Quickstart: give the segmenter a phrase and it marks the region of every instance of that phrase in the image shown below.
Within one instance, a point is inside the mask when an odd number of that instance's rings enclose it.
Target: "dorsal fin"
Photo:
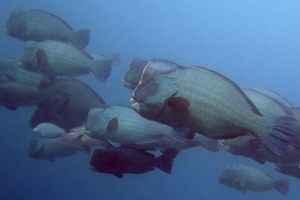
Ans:
[[[62,19],[59,17],[53,14],[42,10],[36,9],[32,9],[28,11],[31,12],[39,12],[45,14],[47,14],[55,18],[60,21],[64,24],[65,24],[65,25],[68,29],[73,31],[72,27]]]
[[[282,103],[274,98],[263,93],[258,91],[258,90],[253,89],[249,88],[243,88],[243,89],[258,93],[259,94],[271,100],[279,106],[287,115],[292,116],[293,116],[293,114],[292,110],[287,107]]]
[[[204,67],[194,66],[190,66],[192,67],[199,68],[203,70],[207,71],[215,75],[229,83],[230,85],[236,89],[245,100],[248,104],[249,105],[251,110],[256,114],[260,116],[263,116],[253,103],[246,95],[238,85],[234,82],[225,76],[213,70],[208,69]]]

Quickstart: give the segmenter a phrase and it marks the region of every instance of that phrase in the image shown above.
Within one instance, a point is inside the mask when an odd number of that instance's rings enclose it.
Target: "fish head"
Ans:
[[[17,38],[21,40],[26,40],[26,29],[24,20],[25,20],[22,16],[25,12],[24,10],[20,9],[15,9],[15,10],[11,12],[10,16],[5,25],[4,30],[7,35]]]
[[[128,70],[125,74],[122,80],[123,81],[123,85],[127,88],[133,90],[137,87],[142,76],[143,71],[145,67],[149,62],[150,61],[139,59],[140,58],[136,58],[134,59],[133,59]]]
[[[235,187],[235,184],[236,178],[233,168],[235,166],[229,166],[231,167],[226,167],[223,169],[221,174],[218,179],[219,179],[219,182],[224,185],[230,187]]]
[[[107,128],[109,124],[113,117],[110,116],[109,111],[105,110],[107,109],[99,108],[94,108],[90,110],[86,121],[83,126],[84,132],[86,134],[92,138],[99,139],[101,139],[104,134],[108,132]]]
[[[131,106],[136,112],[147,119],[152,120],[161,112],[164,107],[167,100],[177,93],[177,89],[176,74],[177,64],[169,61],[163,60],[153,60],[148,63],[143,72],[142,77],[138,85],[135,89],[132,96],[131,101],[137,102]]]
[[[3,81],[14,77],[19,69],[16,61],[14,60],[16,59],[8,58],[4,58],[0,59],[0,80]]]
[[[22,67],[27,70],[32,70],[37,64],[36,54],[38,50],[37,43],[26,43],[24,47],[24,49],[22,53],[18,56],[17,61],[18,65],[21,67]]]
[[[38,135],[41,135],[40,124],[36,126],[33,130],[34,133]]]

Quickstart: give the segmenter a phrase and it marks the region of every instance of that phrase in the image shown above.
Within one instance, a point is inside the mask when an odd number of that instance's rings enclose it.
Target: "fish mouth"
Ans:
[[[130,100],[132,102],[138,102],[138,101],[133,95]]]

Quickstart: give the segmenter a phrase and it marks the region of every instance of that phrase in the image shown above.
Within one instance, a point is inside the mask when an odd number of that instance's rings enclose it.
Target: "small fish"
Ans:
[[[91,71],[99,81],[104,82],[109,76],[111,71],[113,60],[109,59],[98,60],[94,60],[92,56],[82,50],[78,49],[71,45],[63,42],[51,40],[47,40],[38,43],[26,44],[23,51],[18,58],[18,61],[21,66],[27,70],[44,74],[50,76],[64,76],[73,77],[87,74]]]
[[[129,89],[134,90],[137,86],[138,85],[142,75],[143,71],[145,67],[150,61],[137,58],[136,58],[134,59],[133,59],[128,70],[125,74],[122,80],[125,87]]]
[[[39,136],[45,138],[50,138],[48,139],[55,138],[56,138],[60,136],[66,132],[65,130],[53,124],[49,123],[42,123],[38,125],[33,129],[33,131],[34,133]]]
[[[93,138],[103,140],[109,142],[114,145],[115,143],[122,144],[151,144],[161,140],[161,138],[166,137],[175,140],[179,142],[184,142],[185,138],[179,136],[171,127],[154,122],[146,119],[142,117],[133,111],[130,107],[115,106],[111,106],[105,109],[99,108],[95,108],[91,109],[89,113],[86,121],[83,126],[86,134]]]
[[[283,195],[287,195],[289,188],[289,179],[282,179],[276,180],[269,175],[255,168],[241,164],[224,169],[219,177],[219,182],[224,185],[238,190],[244,192],[248,191],[263,192],[271,190],[274,188],[278,191]]]
[[[75,145],[68,142],[59,138],[55,138],[53,139],[45,139],[33,140],[30,144],[30,146],[28,150],[29,157],[34,159],[47,160],[51,162],[54,162],[54,158],[69,157],[80,151],[86,154],[90,154],[91,149],[89,148],[91,147]]]
[[[92,157],[89,164],[91,169],[97,172],[105,173],[107,174],[111,174],[121,179],[125,173],[140,174],[146,173],[152,171],[155,167],[160,169],[166,173],[170,174],[171,172],[173,159],[177,156],[177,151],[170,149],[168,150],[160,156],[155,158],[154,155],[145,151],[139,150],[133,148],[117,147],[108,147],[104,149],[95,149]]]
[[[226,77],[214,71],[203,67],[179,65],[169,61],[156,59],[148,63],[143,72],[142,78],[133,93],[131,100],[135,102],[132,107],[136,112],[147,119],[162,123],[173,127],[175,131],[182,135],[186,134],[190,134],[194,132],[202,134],[209,138],[218,139],[228,139],[244,135],[252,134],[257,138],[274,154],[280,156],[287,147],[291,140],[293,133],[293,123],[295,119],[290,116],[264,117],[238,85]]]
[[[26,41],[32,40],[37,42],[41,42],[47,39],[73,43],[72,44],[77,47],[83,49],[88,45],[90,38],[90,29],[85,29],[77,31],[74,31],[71,26],[67,24],[64,20],[53,14],[40,10],[33,10],[25,11],[21,9],[16,9],[11,12],[9,19],[8,19],[4,28],[5,32],[10,36],[21,40]]]

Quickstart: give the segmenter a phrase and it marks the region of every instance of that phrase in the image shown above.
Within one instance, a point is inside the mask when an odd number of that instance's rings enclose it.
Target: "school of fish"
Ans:
[[[242,88],[224,75],[205,67],[184,65],[161,59],[152,59],[146,60],[138,58],[133,59],[128,70],[122,79],[124,87],[133,91],[130,101],[134,102],[131,107],[118,105],[109,105],[87,84],[75,78],[91,73],[102,83],[109,77],[114,65],[119,65],[122,59],[118,53],[110,57],[87,53],[83,49],[89,45],[91,29],[85,29],[74,31],[70,25],[59,17],[47,11],[15,9],[11,13],[4,27],[5,33],[9,36],[26,42],[22,52],[17,58],[0,58],[0,105],[13,111],[22,106],[35,106],[36,110],[29,121],[30,125],[38,139],[33,140],[29,146],[28,152],[29,158],[53,162],[57,158],[69,157],[80,151],[89,155],[93,151],[89,164],[90,169],[96,172],[110,174],[122,179],[125,173],[138,174],[147,173],[157,168],[171,175],[173,162],[180,151],[199,146],[213,152],[222,150],[231,154],[250,158],[261,164],[268,162],[273,163],[275,171],[300,179],[300,109],[294,106],[285,98],[271,90],[259,88]],[[219,184],[244,192],[249,191],[262,192],[274,189],[283,195],[288,195],[289,179],[276,179],[258,169],[242,164],[223,169],[219,177]]]

